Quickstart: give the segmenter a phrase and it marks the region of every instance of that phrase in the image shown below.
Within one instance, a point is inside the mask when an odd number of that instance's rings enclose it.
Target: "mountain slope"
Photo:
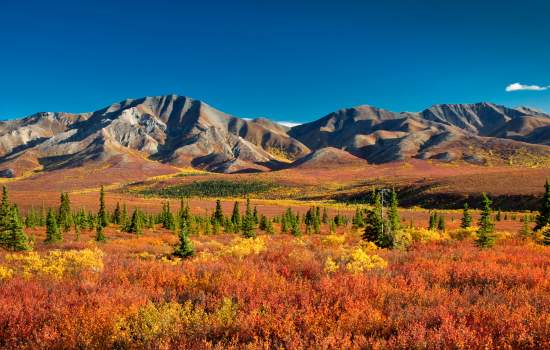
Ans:
[[[174,95],[170,96],[150,97],[134,100],[126,100],[90,114],[77,115],[55,114],[41,114],[18,121],[7,122],[0,126],[0,161],[4,167],[10,167],[19,173],[41,167],[48,170],[78,166],[90,160],[105,161],[116,156],[128,156],[129,151],[137,151],[145,158],[177,166],[193,166],[215,171],[238,171],[267,170],[281,165],[280,157],[270,154],[270,150],[281,150],[290,160],[306,155],[310,150],[295,139],[290,138],[282,127],[262,120],[246,120],[234,117],[219,111],[200,101]]]
[[[345,150],[372,163],[382,163],[413,158],[449,161],[463,160],[479,163],[499,161],[512,162],[524,154],[530,154],[540,161],[549,162],[550,149],[545,146],[550,144],[550,116],[536,111],[524,108],[513,109],[488,103],[455,105],[437,105],[418,113],[396,113],[369,106],[362,106],[340,110],[313,122],[296,126],[289,131],[289,135],[299,140],[313,150],[329,146]]]
[[[535,166],[550,165],[550,115],[524,107],[514,109],[489,103],[436,105],[417,113],[406,112],[398,113],[370,106],[341,109],[315,121],[289,128],[264,118],[243,119],[222,112],[200,101],[181,96],[170,95],[124,100],[92,113],[73,114],[67,113],[39,113],[22,119],[0,122],[0,176],[15,177],[42,171],[55,171],[86,166],[98,168],[106,167],[131,168],[135,174],[128,174],[129,178],[141,178],[139,173],[155,174],[155,167],[163,174],[177,171],[182,167],[192,167],[223,173],[266,171],[292,167],[322,167],[341,164],[351,165],[366,159],[370,164],[413,159],[445,161],[465,161],[478,164],[510,164]]]

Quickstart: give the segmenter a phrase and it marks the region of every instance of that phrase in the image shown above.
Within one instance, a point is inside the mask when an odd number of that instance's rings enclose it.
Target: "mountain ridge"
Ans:
[[[305,163],[316,164],[321,159],[336,159],[341,155],[344,164],[353,164],[356,157],[372,163],[384,163],[415,158],[442,161],[462,161],[484,164],[496,161],[510,162],[511,156],[522,152],[546,161],[550,154],[550,115],[527,107],[511,108],[487,102],[471,104],[437,104],[419,112],[395,112],[367,105],[341,109],[310,122],[288,127],[265,118],[241,118],[222,112],[199,100],[177,95],[167,95],[122,100],[91,113],[39,112],[23,118],[0,122],[0,174],[19,176],[30,171],[45,171],[77,167],[87,163],[122,162],[153,162],[175,167],[192,167],[217,172],[244,172],[277,170]],[[332,150],[320,153],[316,152],[328,146]],[[348,157],[340,152],[348,152],[352,156]]]

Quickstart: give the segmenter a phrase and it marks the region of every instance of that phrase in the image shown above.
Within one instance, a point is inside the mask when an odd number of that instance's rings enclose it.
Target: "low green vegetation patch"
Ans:
[[[141,190],[140,193],[147,196],[158,196],[170,198],[193,197],[234,197],[243,196],[247,194],[251,194],[264,193],[280,187],[281,186],[273,183],[258,181],[238,181],[216,180],[206,180],[204,181],[198,181],[187,184],[171,186],[158,189],[153,188]]]

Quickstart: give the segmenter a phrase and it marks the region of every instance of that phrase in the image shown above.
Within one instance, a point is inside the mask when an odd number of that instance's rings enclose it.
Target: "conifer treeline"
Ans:
[[[334,233],[338,227],[346,227],[351,222],[348,217],[339,213],[330,218],[326,208],[310,207],[303,216],[289,208],[281,215],[270,218],[260,213],[247,196],[244,213],[241,212],[239,200],[235,202],[230,216],[226,216],[222,209],[220,200],[216,201],[215,209],[211,214],[199,215],[191,214],[188,201],[182,198],[178,209],[175,213],[168,202],[163,203],[161,212],[157,214],[148,213],[136,208],[129,214],[126,204],[117,203],[112,214],[107,209],[105,203],[105,192],[102,185],[99,195],[99,204],[97,213],[87,212],[82,208],[77,211],[72,211],[69,193],[61,192],[58,210],[41,208],[40,210],[30,209],[24,219],[20,214],[17,205],[10,203],[7,190],[4,185],[0,207],[0,246],[12,250],[27,250],[32,248],[33,238],[29,239],[23,231],[23,225],[29,228],[46,226],[46,243],[63,242],[64,236],[74,231],[75,239],[79,241],[81,230],[96,230],[95,240],[100,242],[107,240],[104,230],[110,223],[117,225],[125,232],[141,235],[144,228],[153,229],[157,224],[177,234],[181,241],[176,254],[183,257],[193,252],[188,236],[196,234],[240,233],[244,238],[254,238],[259,230],[269,234],[275,233],[274,223],[279,224],[281,233],[289,233],[295,236],[321,232],[321,225],[327,225],[329,232]],[[397,193],[393,189],[389,194],[389,205],[382,206],[384,191],[373,191],[373,205],[368,208],[357,208],[351,220],[352,227],[356,229],[363,228],[363,238],[383,248],[395,247],[395,238],[401,227],[401,221],[399,217]],[[491,200],[483,193],[483,206],[478,224],[476,244],[481,247],[491,247],[494,243],[494,221],[501,221],[501,213],[492,216]],[[540,212],[536,219],[535,230],[542,230],[543,243],[550,245],[550,184],[546,181],[545,191]],[[446,229],[445,218],[441,213],[430,212],[429,229],[442,231]],[[460,227],[466,229],[472,226],[472,217],[465,203]],[[524,215],[523,221],[522,235],[530,235],[529,222],[535,221],[534,217]],[[511,217],[515,221],[515,213]]]

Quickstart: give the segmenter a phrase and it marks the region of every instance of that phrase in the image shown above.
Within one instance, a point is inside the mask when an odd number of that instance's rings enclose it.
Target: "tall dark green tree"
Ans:
[[[537,231],[541,229],[546,225],[550,224],[550,184],[547,178],[545,185],[545,190],[539,211],[539,214],[536,219],[536,224],[534,230]]]
[[[69,194],[66,192],[62,192],[60,196],[60,205],[58,211],[58,224],[64,232],[68,232],[71,228],[73,224],[73,218],[70,201]]]
[[[190,257],[194,255],[194,248],[193,244],[189,238],[188,226],[186,220],[180,223],[179,238],[179,243],[173,254],[181,258],[186,258]]]
[[[120,205],[120,204],[117,200],[117,203],[114,212],[113,210],[112,221],[115,224],[120,225],[122,221],[122,213]]]
[[[469,211],[469,207],[468,203],[465,203],[464,205],[462,218],[461,219],[461,223],[460,227],[464,229],[471,227],[472,223],[472,217]]]
[[[7,222],[8,222],[6,235],[7,241],[7,248],[14,251],[24,251],[30,249],[29,241],[23,230],[23,225],[20,218],[17,207],[13,206],[10,211]]]
[[[143,230],[143,218],[141,212],[137,208],[133,211],[130,222],[127,229],[127,232],[136,234],[138,236],[142,234]]]
[[[246,209],[244,217],[242,218],[241,229],[242,235],[246,238],[254,238],[256,235],[256,226],[255,221],[250,202],[250,199],[247,195]]]
[[[365,221],[365,228],[363,234],[363,239],[376,244],[380,244],[380,239],[384,234],[383,230],[384,224],[382,216],[382,207],[380,194],[376,193],[374,200],[374,208],[367,210],[367,215]]]
[[[238,201],[235,201],[233,208],[231,219],[231,221],[235,227],[240,227],[241,225],[241,220],[240,205]]]
[[[62,240],[62,237],[61,232],[57,223],[56,215],[54,213],[52,209],[51,208],[48,212],[46,220],[46,237],[45,242],[48,243],[53,243],[58,242]]]
[[[355,214],[353,218],[352,223],[353,228],[360,228],[364,227],[364,221],[363,212],[358,206],[355,211]]]
[[[105,227],[102,225],[101,220],[102,220],[99,214],[98,213],[97,219],[96,230],[95,241],[100,242],[104,242],[106,241],[106,237],[104,231]]]
[[[399,230],[401,225],[400,222],[400,217],[398,211],[398,200],[396,191],[392,189],[390,196],[390,205],[388,213],[388,218],[389,228],[391,233],[394,234]]]
[[[445,219],[443,215],[439,215],[438,221],[437,228],[439,231],[445,231],[446,229]]]
[[[6,230],[8,225],[9,225],[10,213],[10,203],[9,198],[8,191],[6,186],[2,186],[2,197],[0,207],[0,233],[5,230]]]
[[[485,193],[483,193],[482,205],[482,209],[478,225],[479,227],[477,232],[477,236],[476,243],[479,247],[484,248],[488,248],[494,245],[495,241],[494,230],[494,225],[491,219],[491,205],[492,203]]]
[[[99,225],[105,228],[108,224],[108,214],[106,209],[105,200],[105,194],[104,187],[102,184],[100,191],[99,205],[98,216],[97,225]]]
[[[219,226],[220,225],[224,222],[224,216],[221,204],[221,202],[218,198],[218,200],[216,200],[216,207],[212,216],[212,220],[214,224],[215,223],[217,222]]]

